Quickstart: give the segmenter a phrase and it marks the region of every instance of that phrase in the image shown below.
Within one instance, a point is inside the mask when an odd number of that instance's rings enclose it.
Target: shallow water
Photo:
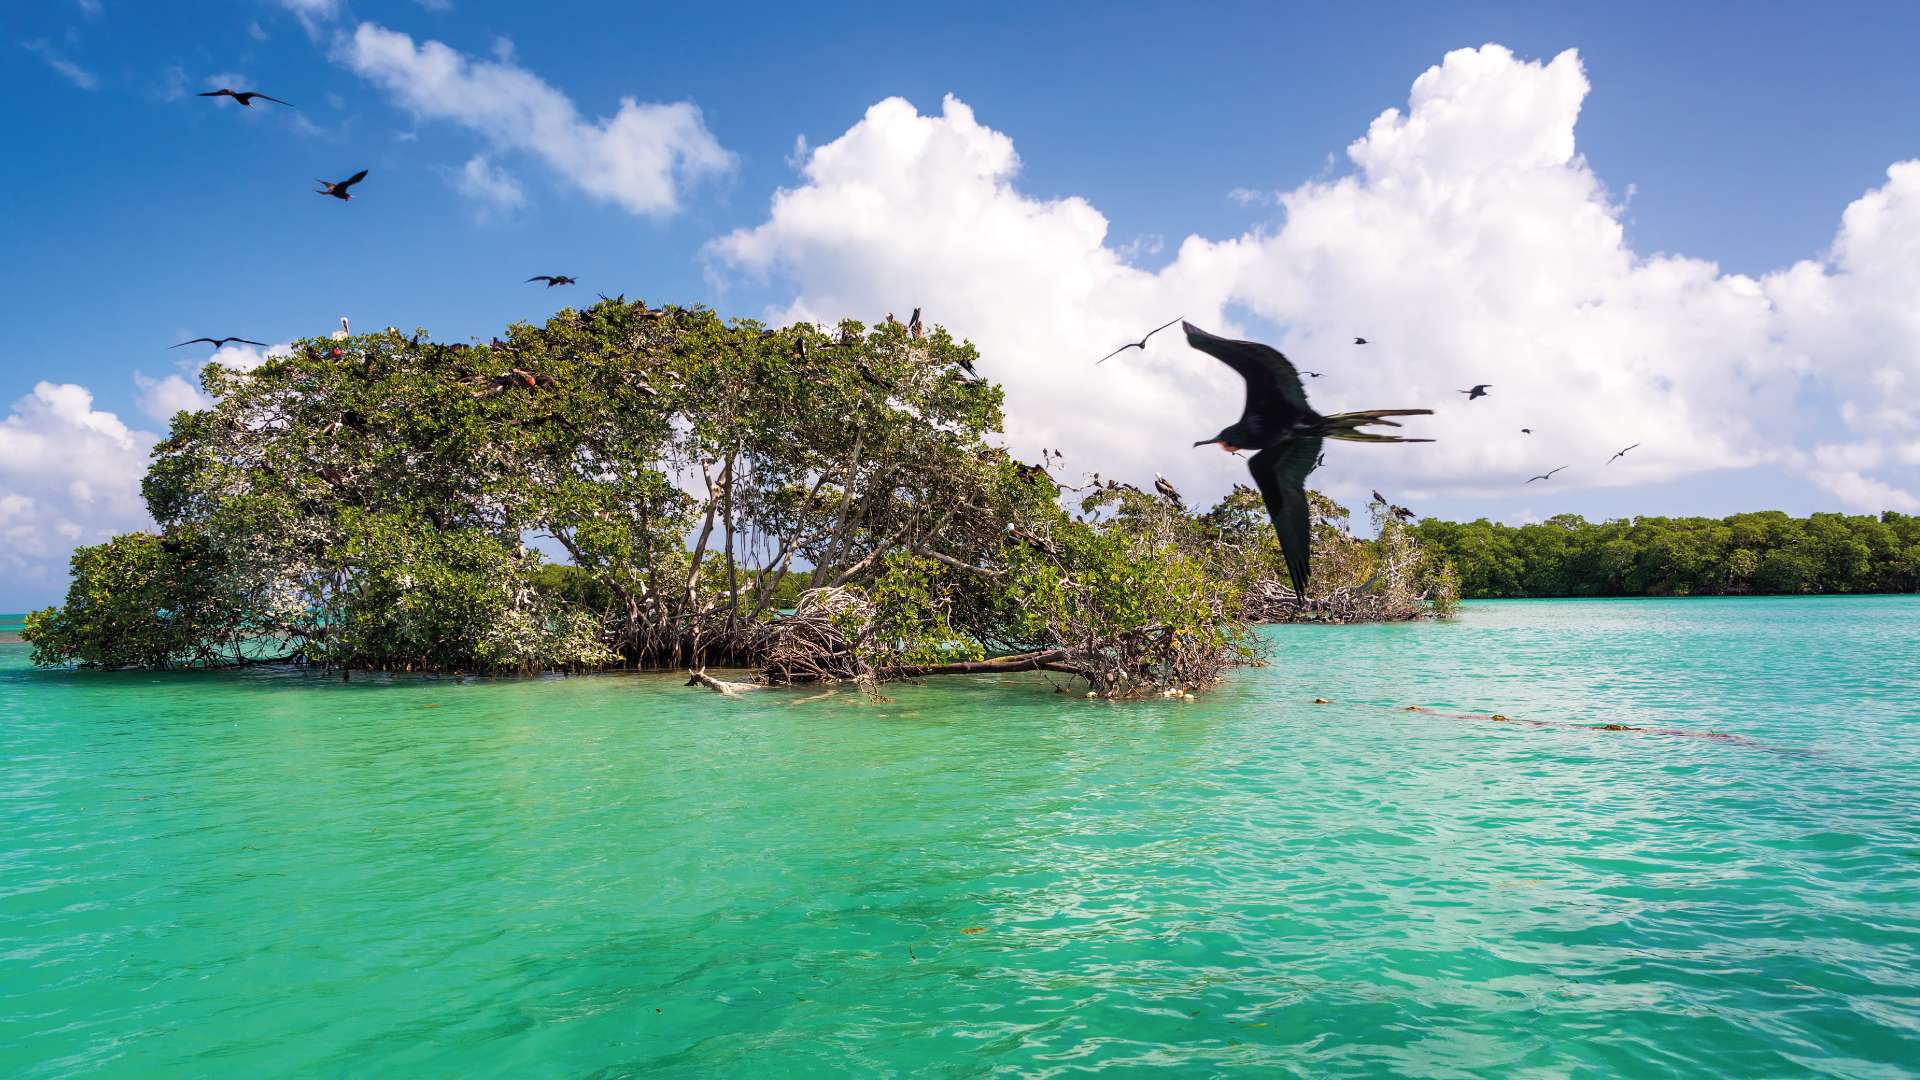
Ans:
[[[894,687],[890,704],[769,691],[731,700],[650,675],[508,681],[31,672],[22,646],[0,645],[0,1074],[541,1076],[1075,1073],[1160,1066],[1195,1075],[1245,1069],[1304,1075],[1912,1075],[1920,1044],[1920,598],[1482,602],[1449,625],[1274,628],[1275,661],[1195,703],[1112,704],[1053,694],[1038,676]],[[1607,723],[1741,739],[1593,729]]]

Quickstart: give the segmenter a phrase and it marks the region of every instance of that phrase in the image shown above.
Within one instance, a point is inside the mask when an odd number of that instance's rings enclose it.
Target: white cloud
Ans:
[[[1890,510],[1908,513],[1920,512],[1920,499],[1906,491],[1856,471],[1815,469],[1806,474],[1814,483],[1837,498],[1846,509],[1858,512],[1873,513]]]
[[[74,0],[76,6],[84,17],[90,20],[98,19],[103,14],[103,6],[101,0]]]
[[[255,41],[263,42],[268,40],[268,34],[261,25],[258,20],[251,20],[248,25],[247,32]]]
[[[337,18],[340,13],[339,0],[278,0],[280,6],[295,15],[309,34],[317,33],[320,26]]]
[[[140,389],[139,404],[148,417],[162,424],[168,423],[176,412],[198,410],[211,407],[212,399],[181,374],[170,374],[158,380],[137,372],[132,378]]]
[[[451,11],[454,6],[451,0],[414,0],[423,9],[435,13],[445,13]]]
[[[1561,486],[1630,486],[1758,463],[1800,468],[1828,491],[1904,505],[1905,491],[1853,482],[1790,448],[1832,438],[1846,423],[1837,408],[1809,409],[1819,395],[1879,402],[1890,371],[1920,378],[1920,161],[1894,166],[1886,184],[1850,206],[1827,256],[1760,279],[1724,273],[1706,259],[1636,253],[1627,245],[1618,204],[1577,151],[1574,130],[1589,83],[1575,53],[1529,63],[1494,45],[1451,53],[1414,82],[1408,108],[1384,111],[1346,151],[1354,170],[1278,193],[1283,220],[1222,241],[1190,235],[1157,273],[1130,266],[1100,213],[1083,198],[1040,199],[1020,191],[1015,146],[953,97],[927,117],[899,98],[880,102],[843,135],[806,156],[799,186],[776,193],[766,222],[716,240],[709,249],[715,267],[790,281],[794,298],[768,314],[776,320],[862,318],[917,305],[982,346],[982,370],[1009,387],[1009,441],[1030,454],[1040,445],[1066,447],[1070,465],[1117,466],[1137,478],[1157,468],[1205,493],[1245,478],[1214,457],[1176,452],[1238,416],[1239,381],[1169,332],[1095,370],[1093,359],[1169,317],[1269,340],[1324,377],[1307,386],[1320,410],[1433,406],[1439,415],[1409,422],[1409,432],[1440,439],[1428,446],[1332,446],[1321,481],[1335,491],[1396,482],[1412,496],[1425,492],[1505,494],[1536,465],[1572,462]],[[1456,390],[1485,381],[1493,395],[1468,406]],[[1609,467],[1601,465],[1615,449],[1639,441],[1641,449]]]
[[[91,392],[79,385],[42,382],[13,405],[11,413],[0,421],[0,571],[17,585],[53,584],[63,576],[66,556],[75,544],[99,542],[112,534],[149,523],[139,490],[155,435],[129,428],[114,414],[94,409]]]
[[[435,40],[417,44],[407,35],[364,22],[338,48],[340,61],[381,88],[418,117],[452,121],[479,133],[498,149],[532,153],[585,192],[637,214],[666,215],[678,209],[681,189],[690,182],[729,171],[735,161],[706,128],[699,109],[689,102],[646,105],[624,97],[615,116],[591,121],[584,119],[567,96],[531,72],[508,62],[472,59]]]
[[[44,37],[23,42],[22,47],[39,55],[48,67],[65,78],[78,88],[91,91],[97,89],[99,84],[97,76],[62,54]]]
[[[468,161],[457,177],[455,187],[464,195],[475,202],[482,219],[508,214],[525,204],[525,194],[517,180],[505,171],[493,165],[485,155],[477,155]]]
[[[1230,200],[1243,207],[1254,206],[1267,206],[1274,205],[1278,199],[1276,193],[1244,187],[1235,187],[1227,193]]]

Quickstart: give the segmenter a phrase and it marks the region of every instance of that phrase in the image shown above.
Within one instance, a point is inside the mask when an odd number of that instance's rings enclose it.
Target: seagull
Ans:
[[[1458,391],[1469,396],[1469,401],[1486,396],[1489,388],[1491,384],[1477,384],[1470,389]]]
[[[251,108],[255,98],[260,99],[292,107],[289,103],[257,91],[235,91],[226,87],[213,91],[201,93],[195,96],[210,97],[228,96],[232,98],[242,106]]]
[[[537,275],[525,280],[527,284],[537,281],[545,281],[548,288],[561,285],[569,285],[577,283],[575,278],[564,275]]]
[[[1150,331],[1137,342],[1130,342],[1116,349],[1095,363],[1102,363],[1129,348],[1137,348],[1144,351],[1147,341],[1156,333],[1181,321],[1183,317],[1179,317]]]
[[[1353,345],[1366,345],[1370,343],[1367,338],[1356,336],[1353,341]]]
[[[1623,457],[1631,450],[1641,444],[1636,443],[1615,453],[1606,464],[1610,465],[1612,461]]]
[[[231,343],[236,343],[264,347],[266,343],[235,337],[223,337],[219,338],[199,337],[168,347],[176,348],[191,344],[204,342],[210,344],[217,350]]]
[[[322,185],[316,193],[336,198],[344,201],[350,201],[353,196],[347,192],[349,188],[365,179],[368,170],[363,170],[340,182],[330,182],[323,180],[315,181]]]
[[[1263,344],[1219,338],[1188,324],[1182,324],[1189,344],[1234,368],[1246,382],[1247,396],[1242,418],[1212,438],[1198,442],[1194,446],[1217,444],[1230,453],[1243,448],[1258,450],[1247,464],[1268,509],[1286,564],[1297,603],[1304,601],[1309,572],[1310,524],[1304,485],[1326,438],[1366,442],[1429,442],[1433,440],[1362,432],[1361,428],[1371,425],[1400,426],[1388,417],[1432,414],[1431,409],[1383,409],[1325,415],[1315,412],[1307,401],[1295,368],[1280,352]]]
[[[1562,466],[1551,470],[1547,473],[1531,477],[1524,483],[1531,483],[1538,480],[1548,480],[1556,473],[1568,467],[1569,466]]]
[[[1180,495],[1174,485],[1160,474],[1156,472],[1154,486],[1156,491],[1172,503],[1176,510],[1184,510],[1184,505]]]

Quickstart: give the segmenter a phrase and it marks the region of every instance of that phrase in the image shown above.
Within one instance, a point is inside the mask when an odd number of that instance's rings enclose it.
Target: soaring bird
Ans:
[[[1531,477],[1524,483],[1530,483],[1539,480],[1548,480],[1556,473],[1568,467],[1569,466],[1562,466],[1551,470],[1547,473]]]
[[[1305,369],[1301,369],[1299,373],[1311,378],[1316,378],[1323,377],[1324,373],[1317,372]]]
[[[348,193],[348,189],[365,179],[369,171],[363,169],[347,179],[337,182],[330,182],[323,180],[315,181],[322,185],[316,193],[336,198],[345,201],[350,201],[353,196]]]
[[[1176,510],[1184,510],[1183,500],[1175,487],[1162,475],[1156,472],[1154,487],[1157,492],[1171,502]]]
[[[1640,443],[1636,443],[1617,452],[1610,458],[1606,464],[1609,465],[1614,461],[1626,455],[1631,450],[1637,447]]]
[[[1371,425],[1400,426],[1388,417],[1432,414],[1431,409],[1385,409],[1322,415],[1310,408],[1294,366],[1278,351],[1263,344],[1219,338],[1188,324],[1182,324],[1189,344],[1232,367],[1246,382],[1246,402],[1241,419],[1212,438],[1196,442],[1195,446],[1218,444],[1230,453],[1244,448],[1257,450],[1247,465],[1260,490],[1285,559],[1296,602],[1304,600],[1309,574],[1310,531],[1305,482],[1320,453],[1323,439],[1369,442],[1429,442],[1433,440],[1363,432],[1361,428]]]
[[[1458,391],[1469,396],[1469,401],[1486,396],[1491,384],[1477,384],[1470,389]]]
[[[210,344],[217,350],[230,343],[237,343],[265,347],[265,343],[234,337],[223,337],[219,338],[199,337],[168,347],[176,348],[191,344],[204,342]]]
[[[1125,344],[1100,359],[1096,364],[1102,363],[1106,360],[1130,348],[1137,348],[1144,351],[1147,341],[1156,333],[1181,321],[1182,316],[1151,330],[1138,341]]]
[[[569,285],[577,283],[575,278],[564,275],[537,275],[525,280],[527,284],[537,281],[544,281],[548,288],[563,285]]]
[[[1353,341],[1353,345],[1366,345],[1370,343],[1367,338],[1356,336]]]
[[[920,339],[925,335],[921,315],[921,308],[915,307],[912,312],[908,325],[908,334],[915,339]]]
[[[255,99],[260,99],[292,107],[289,103],[257,91],[236,91],[225,87],[214,91],[200,93],[195,96],[212,97],[226,96],[232,98],[242,106],[251,108]]]
[[[1531,429],[1523,427],[1520,431],[1523,434],[1532,434]]]

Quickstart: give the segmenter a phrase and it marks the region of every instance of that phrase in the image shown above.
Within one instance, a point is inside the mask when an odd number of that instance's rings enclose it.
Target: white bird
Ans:
[[[331,340],[339,341],[347,339],[350,335],[348,317],[342,316],[340,320],[341,328],[330,335]]]

